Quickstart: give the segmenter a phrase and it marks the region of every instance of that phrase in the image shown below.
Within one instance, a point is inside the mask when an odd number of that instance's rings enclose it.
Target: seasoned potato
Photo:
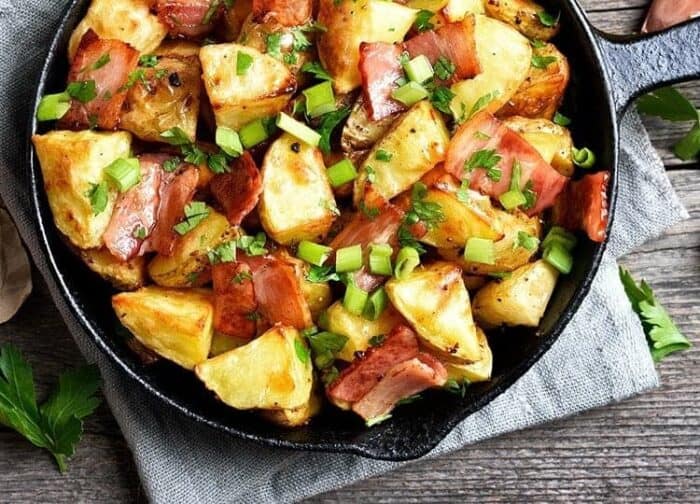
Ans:
[[[396,3],[379,0],[363,0],[353,1],[320,0],[318,22],[328,29],[320,37],[317,45],[320,59],[324,66],[333,77],[335,91],[340,94],[348,93],[362,84],[358,68],[359,60],[359,47],[361,42],[382,42],[393,43],[402,41],[414,21],[417,10]]]
[[[481,357],[481,349],[471,311],[470,298],[462,279],[462,273],[459,267],[447,262],[437,262],[415,270],[404,279],[391,278],[386,284],[385,289],[393,305],[413,326],[422,342],[429,348],[445,359],[462,364],[476,362]]]
[[[546,11],[542,6],[531,0],[486,0],[485,5],[485,9],[487,14],[492,17],[508,23],[530,39],[534,39],[546,41],[555,36],[559,30],[559,22],[552,26],[547,26],[541,22],[539,15]]]
[[[405,4],[409,7],[420,10],[428,10],[437,14],[429,21],[434,25],[439,26],[446,22],[457,22],[463,20],[466,15],[470,13],[475,14],[484,14],[484,0],[410,0]]]
[[[514,115],[518,115],[535,118],[540,117],[551,120],[562,102],[570,76],[570,68],[567,58],[551,43],[533,50],[534,56],[541,58],[556,58],[551,63],[547,63],[545,68],[530,67],[527,77],[521,84],[514,95],[510,97],[497,114],[500,118]]]
[[[512,272],[511,276],[499,281],[493,281],[478,291],[474,299],[473,308],[475,317],[479,323],[488,328],[502,325],[515,326],[519,325],[533,327],[538,326],[547,306],[558,278],[558,271],[543,260],[524,265]]]
[[[184,58],[192,56],[198,56],[200,47],[197,43],[185,40],[174,39],[176,40],[164,40],[153,53],[155,55],[173,57],[180,57]],[[196,64],[199,68],[199,63]]]
[[[168,256],[157,254],[148,266],[148,272],[153,281],[159,285],[166,287],[186,287],[201,285],[209,280],[209,275],[205,274],[209,271],[210,263],[207,253],[219,245],[236,238],[239,233],[238,229],[230,225],[226,217],[210,208],[208,216],[193,229],[184,235],[177,237],[172,254]]]
[[[320,411],[322,403],[321,397],[317,392],[312,392],[309,400],[301,406],[292,409],[266,410],[261,411],[261,415],[267,420],[273,423],[286,427],[298,427],[306,424]]]
[[[156,68],[145,69],[145,77],[147,84],[138,83],[129,89],[121,118],[121,127],[145,141],[160,142],[165,141],[159,134],[173,127],[178,127],[184,131],[191,140],[195,138],[199,113],[201,84],[199,58],[195,56],[167,56],[160,57]],[[156,73],[167,71],[166,75],[158,79]]]
[[[244,345],[248,343],[250,340],[233,337],[214,330],[212,338],[209,356],[214,357]]]
[[[315,240],[325,235],[331,227],[337,211],[334,196],[326,175],[326,170],[320,150],[303,143],[288,134],[284,134],[271,145],[265,156],[262,167],[262,179],[263,189],[258,208],[262,227],[277,243],[288,244],[306,240]]]
[[[456,119],[460,119],[471,113],[478,101],[490,95],[491,99],[482,109],[493,113],[503,106],[516,92],[527,76],[531,65],[532,50],[529,40],[503,22],[484,16],[476,15],[475,41],[482,72],[474,78],[455,83],[451,89],[455,95],[450,106]]]
[[[89,130],[76,132],[59,130],[40,135],[34,135],[32,139],[40,162],[46,192],[56,225],[61,232],[66,235],[73,244],[80,248],[100,248],[103,242],[102,236],[108,226],[116,197],[115,192],[109,189],[106,209],[95,215],[88,195],[93,186],[103,181],[103,169],[117,159],[129,157],[131,150],[131,134],[127,132],[96,132]]]
[[[255,49],[234,43],[204,45],[200,50],[200,57],[203,73],[202,78],[215,115],[217,126],[224,126],[238,130],[242,126],[256,119],[274,115],[284,109],[296,88],[296,80],[284,63]],[[243,75],[238,75],[236,69],[237,56],[239,52],[249,55],[253,58],[252,64]]]
[[[574,174],[574,166],[572,156],[573,141],[569,130],[546,119],[531,119],[519,116],[512,116],[504,120],[504,124],[518,133],[536,149],[544,159],[563,175],[570,177]]]
[[[332,292],[329,284],[325,282],[318,283],[310,282],[304,278],[300,282],[300,286],[304,297],[308,305],[313,319],[316,321],[323,311],[330,305],[333,300]]]
[[[444,160],[449,139],[449,135],[440,113],[436,111],[428,101],[421,101],[415,105],[399,119],[395,123],[383,139],[377,142],[361,166],[354,187],[354,200],[357,205],[363,198],[369,167],[374,173],[372,187],[382,196],[388,200],[408,189],[440,161]],[[391,154],[390,161],[377,161],[375,157],[378,150],[383,150]]]
[[[213,306],[211,300],[211,295],[208,291],[191,289],[186,290],[168,289],[160,287],[148,286],[137,291],[120,293],[112,297],[112,306],[121,322],[142,344],[159,355],[172,361],[187,369],[193,369],[197,364],[206,360],[210,350],[213,330]]]
[[[373,321],[351,313],[346,310],[340,300],[329,307],[325,314],[319,321],[319,325],[324,329],[330,332],[346,336],[348,339],[343,349],[335,356],[339,359],[350,362],[354,359],[356,352],[366,350],[370,345],[369,341],[373,337],[387,334],[397,325],[403,322],[403,319],[392,306],[387,307],[377,319]]]
[[[284,326],[275,326],[259,337],[240,347],[203,362],[195,367],[195,372],[209,390],[213,391],[223,402],[237,409],[295,409],[308,403],[311,396],[313,373],[311,359],[307,357],[304,361],[299,357],[300,349],[306,348],[306,344],[296,329]]]
[[[122,290],[134,290],[143,286],[146,279],[146,265],[144,257],[136,257],[126,262],[121,261],[115,257],[105,248],[96,249],[80,250],[80,256],[88,267],[111,283],[116,288]]]
[[[101,38],[116,39],[126,42],[142,53],[149,53],[156,49],[167,34],[167,28],[161,24],[156,15],[150,13],[150,0],[93,0],[86,15],[72,33],[69,43],[69,61],[75,55],[79,42],[84,34],[91,28]]]
[[[397,115],[392,115],[377,121],[373,121],[369,117],[362,97],[359,97],[355,103],[343,129],[341,137],[341,146],[344,153],[349,157],[359,151],[367,152],[377,141],[383,137],[397,118]]]
[[[493,355],[484,332],[477,326],[477,335],[481,351],[481,357],[478,361],[468,364],[457,364],[449,362],[444,363],[449,379],[453,379],[459,382],[467,381],[473,383],[487,381],[491,378],[493,363]]]

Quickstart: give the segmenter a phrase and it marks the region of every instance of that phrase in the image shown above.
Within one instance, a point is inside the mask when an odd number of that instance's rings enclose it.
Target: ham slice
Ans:
[[[126,98],[126,91],[123,87],[128,81],[130,73],[137,67],[139,52],[123,41],[108,39],[100,39],[96,33],[90,29],[83,36],[71,63],[68,79],[68,84],[94,81],[96,96],[84,103],[73,97],[70,109],[59,122],[59,128],[76,130],[96,127],[106,130],[113,130],[117,128],[122,106]]]
[[[155,9],[159,19],[168,29],[169,35],[174,38],[198,39],[204,37],[214,29],[214,23],[223,12],[224,8],[224,2],[218,1],[218,7],[214,6],[215,10],[205,24],[204,21],[212,5],[216,0],[156,0]]]
[[[212,276],[214,296],[214,328],[219,332],[234,337],[248,340],[255,337],[257,329],[257,323],[254,315],[258,308],[255,293],[252,273],[250,268],[247,264],[240,262],[233,263],[219,263],[214,265],[212,269]]]
[[[609,215],[608,208],[607,191],[610,173],[606,171],[585,175],[582,179],[569,183],[566,189],[560,194],[554,207],[553,216],[554,222],[571,230],[583,230],[593,242],[602,242],[605,238]]]
[[[529,216],[535,215],[552,206],[560,192],[564,189],[568,179],[549,165],[531,145],[519,135],[489,113],[484,111],[477,114],[471,119],[460,126],[449,144],[445,162],[445,169],[459,179],[468,179],[470,187],[494,198],[509,190],[513,165],[517,161],[521,166],[520,188],[525,189],[529,183],[536,196],[535,205],[526,211]],[[476,168],[470,171],[465,171],[465,166],[476,152],[489,149],[501,158],[496,167],[500,172],[500,177],[496,180],[489,176],[486,169]]]
[[[243,220],[255,207],[262,192],[262,181],[260,173],[250,153],[246,151],[243,155],[234,162],[230,172],[217,175],[212,179],[210,186],[211,193],[224,210],[229,221],[234,225],[240,225]]]
[[[371,43],[361,42],[360,47],[360,57],[359,66],[363,87],[364,102],[371,120],[378,121],[398,112],[406,110],[406,106],[391,97],[392,92],[399,87],[396,81],[405,76],[400,61],[400,57],[404,50],[403,45],[378,42]]]
[[[352,406],[352,410],[367,421],[376,418],[381,417],[389,413],[401,399],[411,396],[431,387],[439,387],[445,384],[448,375],[446,369],[437,359],[426,353],[420,353],[416,357],[393,366],[379,382],[379,383]]]
[[[312,0],[253,0],[252,7],[253,20],[258,23],[276,22],[283,26],[291,27],[305,24],[310,21],[312,14]]]

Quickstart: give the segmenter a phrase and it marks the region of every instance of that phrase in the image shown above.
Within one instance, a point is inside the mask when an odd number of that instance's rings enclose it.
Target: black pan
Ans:
[[[144,367],[125,344],[122,329],[110,306],[111,288],[87,270],[64,243],[54,225],[44,191],[39,163],[32,148],[28,146],[29,175],[26,190],[33,195],[34,214],[46,257],[55,280],[76,318],[101,350],[126,374],[156,397],[158,406],[174,408],[193,420],[239,437],[269,445],[299,449],[351,453],[387,460],[408,460],[424,455],[439,443],[452,428],[503,392],[537,362],[556,340],[582,302],[596,272],[606,245],[585,242],[577,248],[573,273],[560,280],[546,314],[537,330],[490,336],[495,356],[493,380],[488,383],[473,385],[463,399],[441,391],[428,394],[420,401],[398,408],[390,420],[369,429],[352,415],[329,409],[304,428],[288,430],[263,422],[255,414],[235,411],[216,401],[192,374],[166,362]],[[570,58],[573,79],[562,111],[574,118],[573,131],[576,144],[590,146],[597,154],[601,166],[612,170],[609,197],[612,218],[616,204],[618,172],[618,119],[633,97],[654,87],[700,76],[700,22],[690,22],[654,36],[638,38],[608,36],[592,29],[576,1],[545,2],[552,13],[561,10],[562,32],[555,43]],[[90,0],[74,0],[68,9],[48,53],[36,93],[35,109],[41,96],[64,89],[67,71],[66,52],[68,38],[87,8]],[[30,134],[45,131],[32,117],[29,121]]]

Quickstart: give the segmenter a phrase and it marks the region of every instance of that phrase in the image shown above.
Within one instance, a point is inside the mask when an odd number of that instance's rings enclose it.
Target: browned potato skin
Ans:
[[[112,284],[116,288],[120,290],[136,290],[144,285],[146,278],[146,263],[144,257],[136,257],[126,262],[121,261],[109,253],[106,248],[96,249],[80,250],[80,256],[87,266],[93,271],[97,273]]]
[[[504,120],[504,124],[518,133],[536,149],[549,164],[563,175],[569,177],[573,176],[575,168],[573,162],[572,156],[573,140],[568,129],[558,125],[546,119],[538,118],[525,118],[521,116],[510,116]]]
[[[531,66],[527,77],[510,100],[495,114],[501,118],[516,115],[532,118],[543,118],[551,120],[562,102],[570,77],[570,68],[567,58],[552,44],[547,43],[544,47],[533,49],[533,56],[545,57],[550,56],[556,57],[557,61],[550,64],[545,68],[541,69]]]
[[[549,27],[542,24],[538,16],[539,13],[545,10],[542,6],[530,0],[487,0],[485,3],[485,8],[487,15],[505,22],[511,25],[517,29],[524,35],[531,39],[536,39],[545,41],[549,40],[559,32],[559,22],[555,26]]]
[[[309,401],[305,404],[296,408],[291,409],[271,410],[260,410],[261,416],[266,420],[281,426],[290,428],[297,427],[307,424],[313,416],[319,413],[322,403],[321,397],[317,390],[313,390]]]

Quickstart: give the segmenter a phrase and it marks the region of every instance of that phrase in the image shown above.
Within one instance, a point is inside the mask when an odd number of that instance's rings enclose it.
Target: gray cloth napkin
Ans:
[[[30,196],[20,190],[28,174],[24,156],[27,140],[24,134],[32,90],[58,20],[66,5],[66,0],[0,0],[0,88],[3,92],[0,104],[0,192],[76,341],[88,360],[98,363],[104,379],[104,393],[134,456],[146,493],[153,502],[203,503],[214,502],[283,502],[297,500],[397,468],[400,464],[370,460],[358,456],[294,451],[269,448],[235,439],[194,423],[156,401],[123,375],[96,349],[60,296],[41,252],[35,222],[31,214]],[[590,292],[583,305],[552,349],[509,390],[458,426],[429,456],[440,456],[470,443],[621,400],[658,385],[658,380],[639,321],[630,308],[619,281],[615,259],[687,217],[636,114],[630,112],[623,121],[620,194],[610,245]]]

